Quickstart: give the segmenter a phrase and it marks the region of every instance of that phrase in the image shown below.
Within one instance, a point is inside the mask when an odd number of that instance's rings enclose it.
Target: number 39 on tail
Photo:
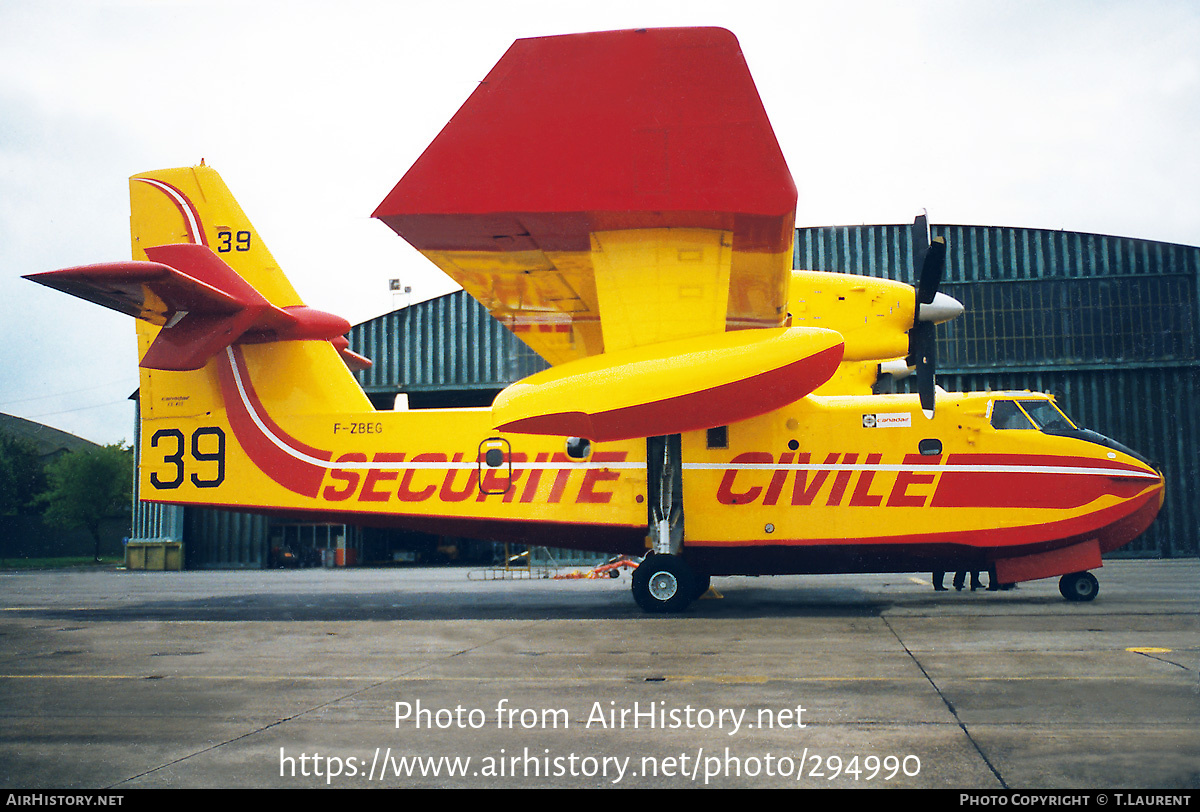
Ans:
[[[455,535],[647,556],[633,577],[634,599],[647,611],[681,611],[703,592],[713,575],[992,569],[1001,584],[1060,575],[1063,594],[1074,601],[1094,598],[1100,557],[1144,533],[1161,506],[1164,480],[1148,461],[1112,440],[1076,427],[1047,395],[1026,392],[946,393],[934,387],[935,326],[960,314],[961,304],[937,291],[947,248],[919,218],[913,229],[912,286],[882,279],[791,269],[796,189],[734,36],[720,29],[651,29],[518,40],[374,212],[553,365],[507,388],[489,409],[375,411],[350,372],[369,361],[348,350],[346,321],[304,305],[217,174],[203,166],[144,173],[130,179],[133,259],[33,275],[32,279],[136,317],[141,361],[141,499],[251,511],[282,511]],[[918,394],[871,394],[879,376],[914,372]]]

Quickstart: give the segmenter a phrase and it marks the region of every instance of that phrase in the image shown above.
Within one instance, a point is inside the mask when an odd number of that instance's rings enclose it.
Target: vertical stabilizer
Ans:
[[[266,246],[217,172],[207,165],[140,173],[130,179],[132,256],[134,260],[148,260],[146,249],[158,246],[188,243],[206,246],[271,303],[280,308],[303,304],[298,294],[280,270]]]
[[[221,402],[216,368],[229,362],[225,349],[234,342],[244,354],[248,372],[264,392],[287,391],[290,413],[371,410],[370,405],[332,343],[350,327],[346,321],[307,308],[272,256],[268,248],[216,171],[204,165],[143,173],[130,178],[132,258],[136,262],[159,263],[179,272],[180,276],[226,295],[241,309],[229,315],[212,296],[178,284],[143,287],[144,310],[161,313],[161,317],[139,319],[139,356],[142,363],[142,406],[145,419],[208,413]]]

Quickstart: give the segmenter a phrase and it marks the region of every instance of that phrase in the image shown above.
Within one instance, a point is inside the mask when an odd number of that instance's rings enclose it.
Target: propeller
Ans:
[[[909,353],[907,364],[916,369],[917,389],[922,409],[927,418],[933,418],[935,408],[936,324],[952,319],[963,312],[963,305],[953,298],[938,292],[945,266],[946,246],[944,238],[931,238],[927,215],[921,214],[915,219],[912,229],[912,240],[914,248],[914,275],[917,281],[914,323],[909,332]]]
[[[916,368],[916,380],[920,403],[926,418],[932,418],[935,410],[935,389],[936,343],[934,330],[935,326],[932,322],[921,322],[917,321],[910,331],[910,350],[909,363]]]
[[[929,305],[934,302],[943,274],[945,262],[946,246],[944,238],[940,237],[931,240],[930,229],[926,215],[922,214],[915,219],[913,227],[914,259],[914,271],[919,263],[920,268],[917,291],[917,305]]]

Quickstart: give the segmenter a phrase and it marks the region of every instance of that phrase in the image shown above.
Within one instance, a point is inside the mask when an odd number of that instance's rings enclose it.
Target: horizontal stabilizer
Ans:
[[[211,286],[180,274],[172,268],[156,262],[124,261],[83,266],[29,275],[25,278],[113,310],[160,325],[166,324],[169,312],[185,312],[234,313],[240,306],[235,298]],[[147,296],[153,290],[155,295]]]
[[[842,360],[843,340],[837,332],[812,328],[778,328],[724,333],[615,352],[563,364],[519,381],[501,392],[492,406],[493,422],[499,430],[542,435],[584,437],[598,442],[680,433],[716,427],[759,416],[803,398],[832,375]]]
[[[211,356],[234,343],[243,344],[290,340],[331,340],[344,334],[351,328],[346,319],[303,306],[277,307],[269,302],[207,246],[196,244],[174,244],[146,248],[150,260],[98,264],[30,275],[25,278],[163,327],[140,363],[143,368],[182,371],[202,368]],[[355,358],[370,362],[352,353]]]
[[[333,345],[347,366],[352,371],[359,371],[367,369],[373,366],[373,362],[369,358],[354,352],[349,349],[349,340],[343,335],[339,335],[329,340]]]

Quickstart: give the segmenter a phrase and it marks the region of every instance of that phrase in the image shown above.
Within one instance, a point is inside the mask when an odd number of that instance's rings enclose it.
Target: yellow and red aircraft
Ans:
[[[1075,427],[1048,396],[1029,392],[946,394],[933,386],[933,325],[957,315],[962,306],[937,290],[946,248],[919,219],[914,228],[916,286],[857,276],[792,270],[795,187],[734,36],[720,29],[661,29],[518,40],[374,213],[460,284],[554,366],[504,390],[490,409],[376,411],[349,370],[368,361],[347,349],[345,320],[304,306],[218,175],[205,165],[136,175],[130,182],[133,260],[33,275],[31,279],[138,317],[141,376],[140,496],[149,501],[317,515],[459,535],[647,556],[633,578],[634,598],[647,611],[679,611],[702,593],[713,575],[991,569],[1002,584],[1057,575],[1068,599],[1094,598],[1101,557],[1146,530],[1162,504],[1163,478],[1147,461],[1115,442]],[[871,394],[882,370],[917,371],[919,394]]]

